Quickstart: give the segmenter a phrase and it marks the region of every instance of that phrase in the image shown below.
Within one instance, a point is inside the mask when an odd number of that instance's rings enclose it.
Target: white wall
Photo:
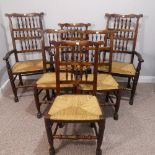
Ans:
[[[2,59],[3,59],[4,55],[8,50],[8,46],[6,36],[6,31],[4,25],[3,18],[1,10],[1,7],[0,9],[0,96],[1,94],[1,87],[8,78],[7,76],[5,64]]]
[[[155,46],[155,19],[154,15],[155,11],[155,0],[140,0],[136,1],[130,0],[24,0],[1,0],[0,3],[2,12],[4,20],[4,24],[7,31],[8,41],[11,48],[11,43],[7,18],[3,15],[6,13],[21,12],[25,13],[32,12],[45,12],[45,20],[46,28],[57,28],[57,23],[62,22],[89,22],[95,24],[91,27],[94,29],[100,29],[104,28],[105,24],[105,20],[104,15],[106,12],[111,13],[119,13],[126,14],[135,13],[140,14],[141,12],[144,16],[141,21],[137,49],[143,56],[145,62],[143,63],[141,75],[146,76],[155,76],[155,50],[154,52]]]

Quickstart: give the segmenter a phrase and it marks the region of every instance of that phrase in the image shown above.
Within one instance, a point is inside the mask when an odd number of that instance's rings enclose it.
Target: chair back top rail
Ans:
[[[76,30],[87,30],[91,25],[91,23],[61,23],[57,24],[59,25],[61,29],[65,29]]]
[[[105,16],[108,17],[115,17],[128,18],[139,18],[143,17],[143,14],[125,14],[125,15],[113,13],[112,14],[106,13]]]
[[[39,16],[43,16],[45,14],[42,12],[40,13],[6,13],[5,15],[9,17],[26,17]]]

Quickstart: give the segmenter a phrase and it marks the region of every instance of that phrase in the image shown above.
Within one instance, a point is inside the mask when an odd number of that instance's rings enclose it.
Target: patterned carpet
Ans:
[[[155,84],[139,84],[138,87],[137,92],[133,106],[129,105],[127,100],[122,100],[119,113],[119,121],[114,121],[112,117],[111,109],[105,107],[106,119],[106,125],[103,143],[102,146],[102,154],[105,155],[155,155]],[[6,92],[4,97],[0,98],[0,155],[49,155],[48,150],[49,146],[47,140],[43,119],[37,119],[35,115],[36,111],[34,103],[33,93],[32,90],[22,93],[22,97],[20,97],[20,101],[16,103],[13,100],[13,96],[11,91],[9,87],[5,90]],[[57,155],[95,155],[96,143],[95,141],[65,141],[55,140],[55,146]],[[85,125],[78,124],[76,125],[66,125],[62,130],[61,128],[62,132],[69,133],[75,132],[82,133],[91,133],[92,131],[87,124]]]

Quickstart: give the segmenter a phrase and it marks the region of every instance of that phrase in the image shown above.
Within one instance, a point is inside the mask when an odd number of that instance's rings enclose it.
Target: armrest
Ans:
[[[135,51],[134,52],[134,53],[137,57],[139,62],[142,62],[140,63],[144,62],[144,60],[141,55],[141,54]]]
[[[8,60],[11,54],[12,54],[16,51],[14,50],[10,50],[12,51],[7,52],[4,58],[2,59],[4,60]]]

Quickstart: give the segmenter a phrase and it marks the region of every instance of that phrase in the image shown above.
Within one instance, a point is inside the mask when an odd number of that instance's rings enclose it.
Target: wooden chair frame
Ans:
[[[54,139],[60,139],[79,140],[79,139],[90,140],[97,139],[97,142],[96,155],[102,155],[101,146],[103,138],[104,131],[105,125],[105,120],[103,116],[100,117],[100,119],[94,120],[58,120],[52,119],[51,120],[50,115],[45,115],[44,119],[45,121],[45,126],[47,134],[49,145],[50,143],[50,147],[49,151],[50,155],[54,155],[55,154],[54,143]],[[59,51],[62,45],[63,46],[67,46],[71,47],[76,46],[84,46],[84,45],[88,46],[95,43],[86,41],[84,42],[78,41],[80,42],[63,42],[65,41],[59,42],[54,42],[54,41],[50,43],[53,44],[56,46],[56,70],[56,89],[57,95],[60,95],[60,89],[61,91],[60,84],[64,84],[71,83],[75,85],[79,85],[81,83],[88,83],[93,85],[93,92],[94,96],[96,93],[97,73],[97,69],[98,55],[97,51],[98,49],[96,47],[95,59],[93,64],[94,66],[94,81],[85,81],[77,79],[71,80],[60,80],[60,66],[65,64],[68,65],[69,65],[73,62],[60,62],[60,58],[59,60],[60,55]],[[57,129],[61,126],[59,125],[63,123],[91,123],[92,126],[96,135],[95,136],[91,135],[56,135]],[[86,62],[78,61],[78,64],[81,65],[87,65],[88,62]],[[55,130],[53,130],[53,124],[55,123],[57,124]],[[98,124],[98,128],[99,127],[97,130],[96,124]],[[67,70],[66,68],[66,72],[68,72]],[[73,98],[74,100],[74,96],[73,94]]]
[[[129,64],[134,64],[132,63],[136,62],[136,66],[135,69],[136,71],[134,75],[125,74],[121,73],[116,73],[112,71],[112,75],[117,76],[128,78],[127,87],[122,88],[131,92],[129,102],[130,105],[134,104],[133,103],[136,89],[140,73],[142,62],[144,62],[143,58],[142,58],[141,54],[136,51],[137,35],[138,35],[139,21],[143,16],[142,14],[137,15],[135,14],[124,15],[118,14],[110,14],[106,13],[105,16],[107,18],[107,22],[106,29],[109,29],[116,30],[115,36],[114,37],[115,43],[113,51],[114,52],[113,57],[113,62],[116,55],[116,61],[124,62],[123,61],[125,60],[121,60],[121,58],[127,55],[131,57],[129,59]],[[119,58],[118,54],[120,54],[120,60],[117,60],[117,58]]]
[[[14,96],[15,103],[19,101],[17,94],[17,88],[33,87],[33,85],[24,85],[23,82],[22,77],[25,76],[29,76],[43,73],[44,72],[42,71],[47,69],[45,56],[43,55],[44,51],[40,48],[41,46],[41,36],[39,32],[36,30],[41,29],[43,29],[43,17],[44,13],[31,13],[25,14],[14,13],[10,14],[6,14],[9,20],[10,29],[12,40],[13,50],[9,51],[5,56],[5,57],[2,59],[6,61],[6,65],[11,85]],[[12,57],[13,54],[15,58],[15,64],[20,62],[24,62],[23,60],[21,61],[21,56],[17,56],[20,54],[24,54],[29,53],[27,54],[33,53],[37,53],[37,52],[41,54],[41,58],[40,60],[43,66],[36,70],[31,70],[23,71],[13,72],[12,67],[14,67],[10,64],[10,60]],[[18,76],[19,78],[19,84],[17,85],[16,86],[15,82]]]

